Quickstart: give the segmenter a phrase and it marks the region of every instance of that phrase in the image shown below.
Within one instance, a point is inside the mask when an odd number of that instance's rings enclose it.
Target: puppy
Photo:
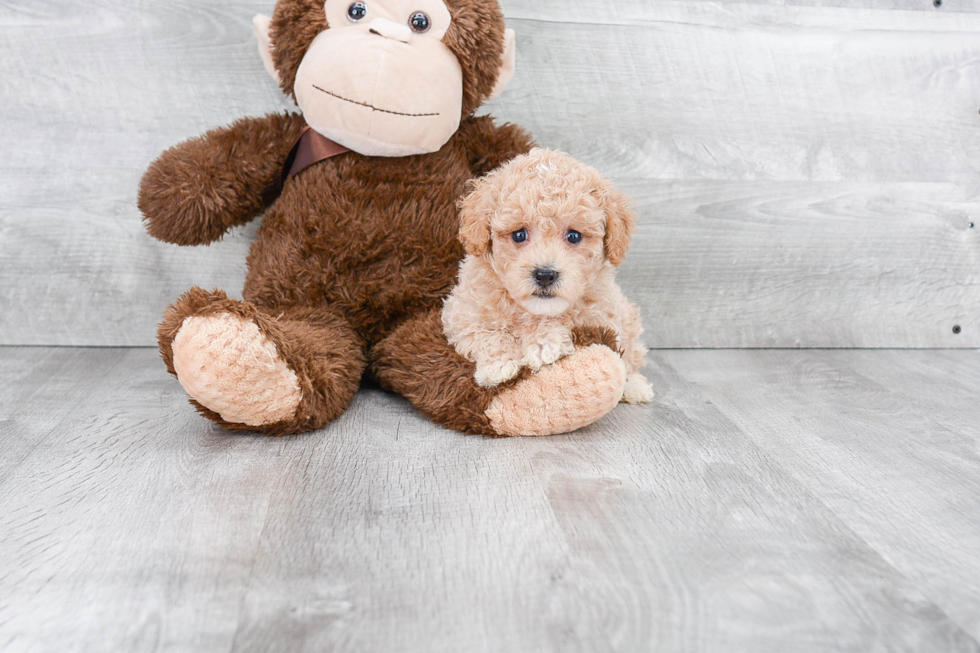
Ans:
[[[578,326],[606,327],[613,332],[628,373],[623,400],[632,403],[649,402],[653,396],[652,385],[637,371],[646,364],[639,309],[625,298],[615,280],[615,270],[627,253],[635,220],[626,198],[595,170],[562,153],[537,148],[471,183],[470,192],[460,201],[461,239],[467,253],[461,264],[458,284],[446,301],[442,316],[446,337],[459,353],[476,363],[476,382],[487,388],[514,378],[523,366],[535,371],[573,352],[572,328]]]

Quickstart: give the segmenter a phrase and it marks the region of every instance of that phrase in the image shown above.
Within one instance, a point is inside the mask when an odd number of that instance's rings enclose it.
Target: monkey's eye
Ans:
[[[515,243],[520,244],[526,242],[528,238],[528,234],[527,229],[523,228],[519,230],[512,233],[512,239]]]
[[[574,230],[569,230],[566,234],[566,241],[573,245],[577,245],[582,241],[583,237],[581,233]]]
[[[410,18],[409,23],[413,31],[417,33],[423,33],[429,30],[431,25],[429,17],[424,12],[415,12]]]
[[[362,2],[353,2],[348,8],[347,12],[349,19],[353,22],[358,22],[365,18],[367,14],[367,6]]]

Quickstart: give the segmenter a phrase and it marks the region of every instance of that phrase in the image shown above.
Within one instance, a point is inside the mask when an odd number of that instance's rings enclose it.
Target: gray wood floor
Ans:
[[[489,440],[458,435],[430,425],[399,398],[371,389],[362,391],[345,417],[319,433],[283,439],[226,434],[196,416],[151,349],[0,348],[0,650],[9,653],[44,651],[647,651],[670,652],[905,651],[980,652],[980,371],[979,351],[665,351],[654,353],[649,373],[659,397],[648,407],[621,406],[600,422],[575,435],[538,439]]]

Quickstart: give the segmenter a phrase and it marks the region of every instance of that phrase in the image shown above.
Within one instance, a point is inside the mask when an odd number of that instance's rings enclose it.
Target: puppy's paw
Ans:
[[[492,387],[515,378],[520,370],[520,364],[512,360],[494,361],[490,363],[482,364],[478,364],[475,373],[475,379],[478,385],[482,387]]]
[[[575,349],[571,339],[566,341],[548,341],[533,345],[527,348],[522,362],[536,372],[544,366],[553,364],[562,358],[573,353]]]
[[[573,341],[570,333],[558,343],[559,354],[557,360],[566,356],[568,356],[574,353],[576,349],[576,347]]]
[[[541,361],[544,365],[548,365],[554,363],[562,357],[563,353],[560,345],[555,343],[546,343],[541,348]]]
[[[546,366],[556,362],[562,358],[575,352],[575,347],[570,337],[564,339],[556,341],[544,343],[541,348],[541,360]]]
[[[639,373],[633,373],[628,376],[624,390],[623,397],[623,401],[630,404],[649,403],[655,397],[652,385],[647,380],[644,376]]]
[[[537,372],[541,367],[545,365],[543,347],[539,344],[534,344],[525,348],[522,364],[527,366],[533,371]]]

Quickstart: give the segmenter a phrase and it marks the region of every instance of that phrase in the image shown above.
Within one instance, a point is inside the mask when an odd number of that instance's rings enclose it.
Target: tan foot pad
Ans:
[[[265,337],[254,322],[226,313],[185,319],[172,345],[174,367],[181,384],[190,396],[228,422],[257,427],[276,423],[293,417],[302,397],[297,376],[279,356],[276,346]]]
[[[622,398],[626,380],[626,367],[619,355],[603,345],[593,345],[582,349],[533,375],[514,387],[504,391],[495,398],[486,412],[493,428],[501,435],[518,436],[540,436],[571,432],[594,422],[612,410]]]

